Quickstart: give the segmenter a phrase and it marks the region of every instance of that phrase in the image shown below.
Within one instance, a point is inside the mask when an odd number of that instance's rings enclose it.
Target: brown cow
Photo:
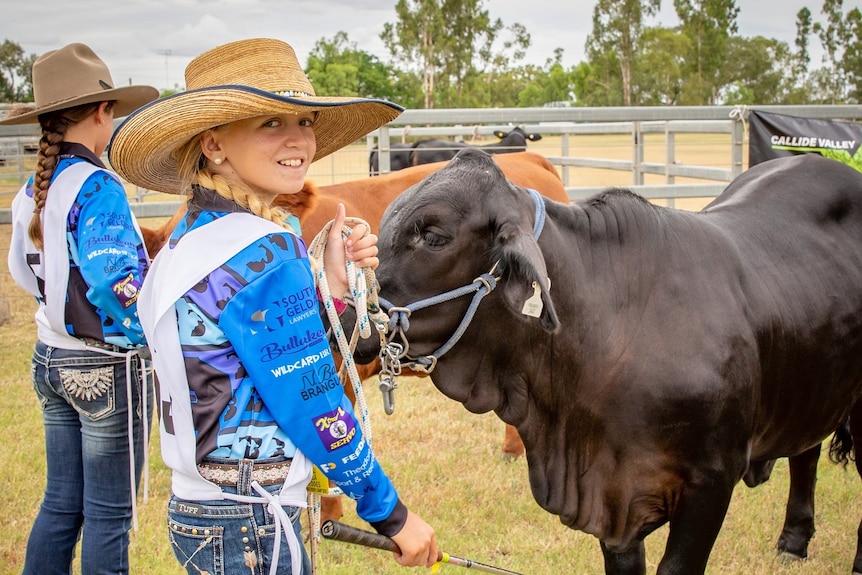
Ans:
[[[426,176],[442,168],[447,161],[416,166],[370,178],[319,187],[308,181],[298,194],[277,196],[273,204],[289,210],[300,219],[304,239],[308,244],[323,226],[331,220],[339,202],[344,203],[347,215],[360,217],[368,222],[376,234],[383,213],[391,201],[404,190],[420,181]],[[561,180],[553,165],[543,156],[529,152],[494,155],[494,159],[509,179],[518,185],[534,189],[543,195],[557,201],[570,201]]]
[[[318,186],[307,180],[302,190],[296,194],[283,194],[276,197],[273,205],[287,209],[300,219],[303,239],[309,244],[316,235],[333,217],[338,203],[343,203],[349,216],[358,217],[368,222],[373,232],[377,232],[383,212],[396,196],[428,175],[442,168],[448,161],[416,166],[378,176],[326,186]],[[557,201],[568,202],[569,198],[554,166],[543,156],[529,152],[493,155],[494,160],[510,180],[518,185],[534,189],[544,196]],[[156,230],[141,227],[148,251],[152,258],[167,241],[174,228],[186,211],[183,203],[172,218]],[[516,429],[507,423],[502,448],[503,457],[514,459],[525,453],[524,446]],[[325,497],[323,501],[322,520],[341,517],[341,499]],[[381,371],[379,359],[368,365],[356,365],[363,380]],[[346,384],[345,389],[351,400],[355,400],[351,386]]]

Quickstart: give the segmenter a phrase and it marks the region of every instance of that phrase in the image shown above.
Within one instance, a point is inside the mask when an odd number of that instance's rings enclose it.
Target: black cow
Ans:
[[[412,149],[411,144],[395,143],[390,143],[390,172],[398,171],[402,169],[410,166],[410,157]],[[369,155],[369,176],[380,175],[379,160],[379,151],[377,145],[371,151]]]
[[[438,139],[427,139],[415,142],[410,157],[410,165],[417,165],[451,160],[459,150],[469,146],[464,143]],[[498,142],[493,143],[482,146],[475,146],[490,154],[520,152],[526,150],[527,141],[541,141],[542,135],[534,133],[527,133],[520,127],[516,127],[507,133],[499,130],[494,131],[494,135],[499,138]]]
[[[752,485],[767,478],[772,459],[791,457],[791,496],[812,492],[820,442],[837,430],[833,452],[845,463],[862,436],[862,173],[834,160],[812,155],[771,160],[747,170],[699,214],[659,207],[630,192],[613,189],[571,205],[542,200],[507,181],[487,155],[469,148],[440,170],[401,194],[388,208],[380,224],[378,279],[391,316],[389,340],[407,342],[407,358],[431,370],[432,381],[443,393],[477,414],[493,410],[503,421],[515,425],[524,441],[534,499],[567,526],[595,535],[600,541],[607,575],[640,575],[647,571],[643,539],[663,524],[670,523],[666,549],[657,571],[659,575],[703,573],[736,485],[744,477]],[[369,360],[375,338],[359,342],[357,360]],[[434,297],[468,285],[473,297]],[[862,574],[862,548],[858,547],[852,572]],[[791,537],[810,537],[799,524]],[[856,467],[862,477],[862,461],[857,452]]]

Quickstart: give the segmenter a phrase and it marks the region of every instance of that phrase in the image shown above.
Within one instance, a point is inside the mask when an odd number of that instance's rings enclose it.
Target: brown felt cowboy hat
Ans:
[[[297,114],[315,111],[317,116],[313,125],[317,146],[313,162],[353,142],[397,117],[404,109],[386,100],[343,97],[317,97],[291,46],[279,40],[259,38],[238,41],[219,46],[202,54],[191,61],[185,71],[186,91],[157,100],[134,112],[116,130],[107,149],[112,168],[129,181],[144,188],[170,193],[182,193],[176,156],[179,149],[204,131],[234,121],[278,113]]]
[[[87,46],[80,43],[72,43],[60,49],[47,52],[34,61],[32,69],[32,78],[35,106],[19,107],[0,121],[0,125],[38,123],[38,115],[96,102],[115,101],[114,110],[115,117],[126,116],[137,108],[157,98],[159,94],[153,86],[127,86],[115,88],[107,65]]]

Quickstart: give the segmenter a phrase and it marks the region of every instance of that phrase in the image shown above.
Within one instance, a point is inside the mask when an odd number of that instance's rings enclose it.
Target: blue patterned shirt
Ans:
[[[397,492],[375,458],[358,425],[352,405],[343,392],[320,314],[320,307],[305,244],[298,235],[286,232],[267,235],[237,253],[210,273],[175,304],[191,399],[199,462],[208,456],[233,459],[258,459],[294,455],[297,448],[346,493],[357,501],[357,513],[372,524],[389,518],[398,503]],[[171,234],[169,249],[182,242],[182,235],[240,208],[209,190],[197,188],[189,204],[189,211]]]
[[[149,265],[143,241],[136,228],[125,190],[94,153],[80,143],[62,142],[60,149],[59,161],[52,177],[52,181],[68,167],[78,162],[88,162],[106,170],[96,172],[83,184],[68,215],[66,231],[70,269],[65,310],[65,322],[68,333],[74,337],[95,339],[126,348],[145,346],[145,339],[137,314],[137,295]],[[33,176],[25,188],[28,195],[33,196]]]

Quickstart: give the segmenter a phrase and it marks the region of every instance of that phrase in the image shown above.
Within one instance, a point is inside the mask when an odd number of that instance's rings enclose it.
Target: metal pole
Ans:
[[[388,551],[400,551],[397,545],[390,537],[367,531],[332,520],[327,520],[322,524],[320,532],[323,537],[328,539],[360,545]],[[439,551],[437,561],[485,572],[506,575],[521,575],[516,572],[448,554]]]

